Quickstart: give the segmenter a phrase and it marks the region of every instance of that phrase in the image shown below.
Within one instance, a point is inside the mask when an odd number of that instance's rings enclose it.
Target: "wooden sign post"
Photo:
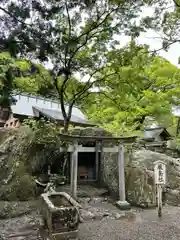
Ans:
[[[162,161],[159,160],[154,163],[154,174],[155,182],[157,189],[157,193],[158,209],[158,216],[161,217],[162,215],[162,189],[163,187],[166,183],[166,164]]]

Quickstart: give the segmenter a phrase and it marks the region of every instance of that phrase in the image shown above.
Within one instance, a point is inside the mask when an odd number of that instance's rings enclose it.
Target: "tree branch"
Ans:
[[[99,79],[95,81],[90,84],[88,83],[90,83],[91,78],[92,80],[93,75],[99,71],[99,69],[96,69],[91,75],[88,80],[84,87],[78,92],[75,94],[73,96],[71,100],[71,104],[70,102],[67,116],[67,119],[70,119],[71,118],[72,110],[73,106],[77,100],[83,99],[82,96],[92,87],[94,83],[101,82],[104,78],[105,77],[107,77],[114,74],[115,73],[107,75],[100,79]],[[89,86],[87,85],[89,84]]]
[[[85,98],[86,98],[92,93],[90,92],[86,92],[86,94],[85,94],[80,98],[77,100],[81,101]]]
[[[98,72],[104,68],[100,68],[102,69],[96,69],[90,76],[88,80],[84,86],[80,91],[73,95],[73,99],[76,99],[76,96],[78,99],[78,95],[82,93],[83,92],[85,92],[88,84],[90,84],[90,82],[93,76]]]
[[[4,8],[0,6],[0,10],[1,10],[8,15],[18,22],[24,25],[30,26],[34,26],[32,24],[24,23],[26,22],[22,21],[15,16],[7,10]]]
[[[68,94],[67,96],[66,91],[64,91],[64,95],[67,100],[68,100]]]
[[[65,120],[67,119],[67,114],[66,113],[64,101],[64,97],[63,92],[64,94],[62,86],[61,87],[59,90],[57,75],[55,78],[54,76],[54,81],[55,87],[57,91],[58,95],[58,97],[60,101],[61,106],[62,114]]]
[[[65,52],[65,68],[67,64],[67,57],[69,49],[69,45],[71,38],[71,27],[72,29],[71,25],[71,21],[68,7],[67,2],[66,0],[65,2],[65,6],[68,18],[68,29],[69,27],[68,32],[68,41],[66,45]]]
[[[173,1],[177,7],[180,7],[180,4],[176,2],[178,1],[174,0]]]
[[[87,92],[94,84],[102,82],[105,78],[109,77],[116,74],[116,72],[113,72],[113,73],[106,75],[101,78],[90,83],[90,79],[93,77],[91,76],[85,85],[81,90],[82,91],[80,91],[73,96],[73,98],[75,101],[75,102],[81,98],[81,96]]]
[[[108,14],[104,19],[105,20],[101,20],[103,21],[101,22],[96,25],[95,24],[93,28],[93,23],[92,25],[89,29],[89,30],[79,35],[79,37],[77,37],[77,40],[79,40],[84,36],[85,36],[91,32],[92,31],[96,29],[105,22],[112,12],[118,9],[117,7],[116,9],[114,9],[109,13]],[[98,16],[97,21],[99,21],[107,11],[105,11],[100,15],[102,16]]]
[[[101,26],[103,25],[103,24],[108,18],[111,14],[117,10],[118,10],[119,6],[118,7],[110,11],[105,17],[102,21],[97,24],[93,26],[93,24],[89,29],[89,30],[84,33],[82,33],[78,38],[77,36],[77,40],[81,41],[80,40],[84,35],[85,37],[85,39],[83,43],[78,47],[76,49],[72,55],[71,56],[68,62],[68,65],[70,65],[72,60],[81,48],[85,46],[90,39],[92,39],[92,36],[93,38],[96,33],[97,35],[97,32],[94,33],[90,35],[91,32],[97,29]],[[100,15],[103,16],[103,15],[104,14]]]
[[[98,93],[104,95],[104,96],[115,104],[118,108],[122,110],[122,109],[115,99],[114,99],[109,96],[107,95],[109,94],[104,93],[106,92],[101,91]]]
[[[161,48],[154,50],[149,51],[149,53],[151,53],[155,54],[160,51],[162,50],[166,50],[165,49],[164,47],[161,47]],[[166,45],[166,49],[167,48],[171,46],[173,44],[180,41],[180,40],[175,40],[171,42]]]
[[[68,114],[67,118],[70,119],[72,111],[73,106],[77,100],[79,100],[82,95],[87,91],[89,90],[85,88],[87,87],[86,86],[87,84],[82,88],[84,89],[81,89],[78,93],[74,94],[70,102],[68,110]],[[88,80],[88,83],[90,83],[90,81],[94,75],[96,73],[100,70],[98,69],[96,69],[90,76]],[[65,90],[66,89],[62,90],[65,91]]]

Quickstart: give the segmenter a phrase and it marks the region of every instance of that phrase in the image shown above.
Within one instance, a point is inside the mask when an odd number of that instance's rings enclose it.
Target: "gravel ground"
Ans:
[[[80,224],[79,240],[142,240],[180,240],[180,208],[178,207],[165,206],[163,209],[163,216],[160,220],[157,216],[157,211],[154,209],[145,210],[133,209],[127,212],[123,212],[119,210],[113,205],[107,201],[101,201],[101,199],[96,199],[92,201],[86,199],[82,204],[84,208],[81,213],[84,220],[84,222]],[[0,220],[0,239],[21,240],[34,240],[41,239],[38,235],[38,224],[40,219],[35,211],[30,214],[27,214],[20,217]]]
[[[97,240],[95,239],[102,240],[133,240],[180,240],[180,208],[172,207],[168,206],[163,209],[163,216],[161,220],[157,216],[157,210],[147,210],[135,213],[135,217],[130,218],[126,217],[121,218],[117,220],[109,219],[104,219],[100,221],[93,221],[85,223],[80,226],[80,239],[83,240]]]

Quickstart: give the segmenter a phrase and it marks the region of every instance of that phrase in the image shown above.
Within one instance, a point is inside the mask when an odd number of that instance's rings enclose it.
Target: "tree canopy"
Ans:
[[[143,31],[149,28],[153,28],[157,30],[163,30],[164,36],[163,46],[166,50],[170,44],[178,40],[179,5],[177,0],[172,2],[172,9],[169,1],[145,0],[134,1],[130,0],[110,0],[101,1],[97,0],[69,1],[45,0],[41,1],[35,0],[31,1],[25,0],[20,1],[2,0],[0,6],[1,14],[0,46],[1,54],[0,58],[2,71],[1,78],[1,91],[6,98],[12,89],[55,98],[59,100],[64,120],[64,130],[67,131],[71,117],[72,109],[75,104],[82,106],[90,118],[107,128],[115,131],[140,130],[148,116],[161,122],[172,118],[171,111],[172,104],[178,104],[179,86],[179,70],[165,59],[151,53],[148,46],[136,45],[134,40]],[[131,43],[125,47],[119,49],[120,41],[115,40],[115,36],[123,34],[133,37]],[[154,16],[141,19],[140,12],[147,6],[154,6]],[[51,66],[48,71],[42,65]],[[41,64],[33,64],[34,60],[39,61]],[[65,108],[67,102],[69,107]],[[93,91],[98,88],[98,92]]]
[[[136,46],[133,41],[131,44],[126,47],[119,50],[115,50],[110,53],[110,61],[112,61],[111,68],[116,68],[117,74],[110,78],[107,78],[103,89],[97,93],[95,93],[95,101],[92,100],[92,105],[87,112],[90,118],[103,126],[120,134],[126,131],[131,131],[142,130],[142,128],[146,122],[148,116],[155,121],[166,126],[171,123],[173,118],[172,113],[172,105],[178,105],[179,103],[180,84],[179,80],[180,74],[180,70],[165,59],[158,56],[149,55],[147,46]]]
[[[0,45],[1,49],[8,51],[14,56],[20,55],[32,58],[38,59],[42,62],[51,61],[53,66],[51,73],[53,78],[54,86],[61,104],[61,108],[64,119],[65,129],[67,130],[71,115],[73,105],[77,103],[87,96],[87,92],[94,86],[93,80],[99,84],[106,76],[99,77],[99,73],[107,62],[107,52],[112,48],[119,44],[114,38],[115,35],[124,34],[135,37],[140,35],[138,34],[145,29],[136,20],[140,13],[142,6],[150,4],[155,1],[142,0],[134,1],[130,0],[126,1],[122,0],[88,1],[57,1],[53,0],[49,1],[41,1],[36,0],[30,1],[26,0],[20,1],[10,1],[3,0],[4,4],[0,9],[3,10],[0,39]],[[67,98],[66,90],[68,83],[78,71],[83,78],[87,74],[90,76],[85,83],[78,87],[68,100],[69,108],[66,112],[65,105]]]
[[[52,79],[49,72],[40,64],[35,64],[28,60],[20,58],[18,59],[13,58],[8,52],[1,52],[0,55],[0,97],[0,107],[9,107],[12,100],[11,96],[13,92],[17,92],[21,93],[23,92],[36,95],[41,95],[46,97],[51,96],[52,98],[53,88]]]

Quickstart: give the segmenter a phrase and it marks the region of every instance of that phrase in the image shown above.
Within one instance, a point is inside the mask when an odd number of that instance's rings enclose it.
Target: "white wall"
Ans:
[[[32,106],[36,106],[39,108],[51,109],[53,110],[60,111],[61,113],[61,108],[59,103],[48,99],[44,99],[39,97],[33,96],[23,95],[23,94],[21,95],[14,95],[13,97],[17,100],[16,104],[11,106],[12,112],[15,114],[30,116],[34,116],[33,110]],[[86,120],[86,118],[82,112],[76,107],[74,107],[72,111],[72,114],[85,120]],[[68,108],[67,106],[66,109]]]

